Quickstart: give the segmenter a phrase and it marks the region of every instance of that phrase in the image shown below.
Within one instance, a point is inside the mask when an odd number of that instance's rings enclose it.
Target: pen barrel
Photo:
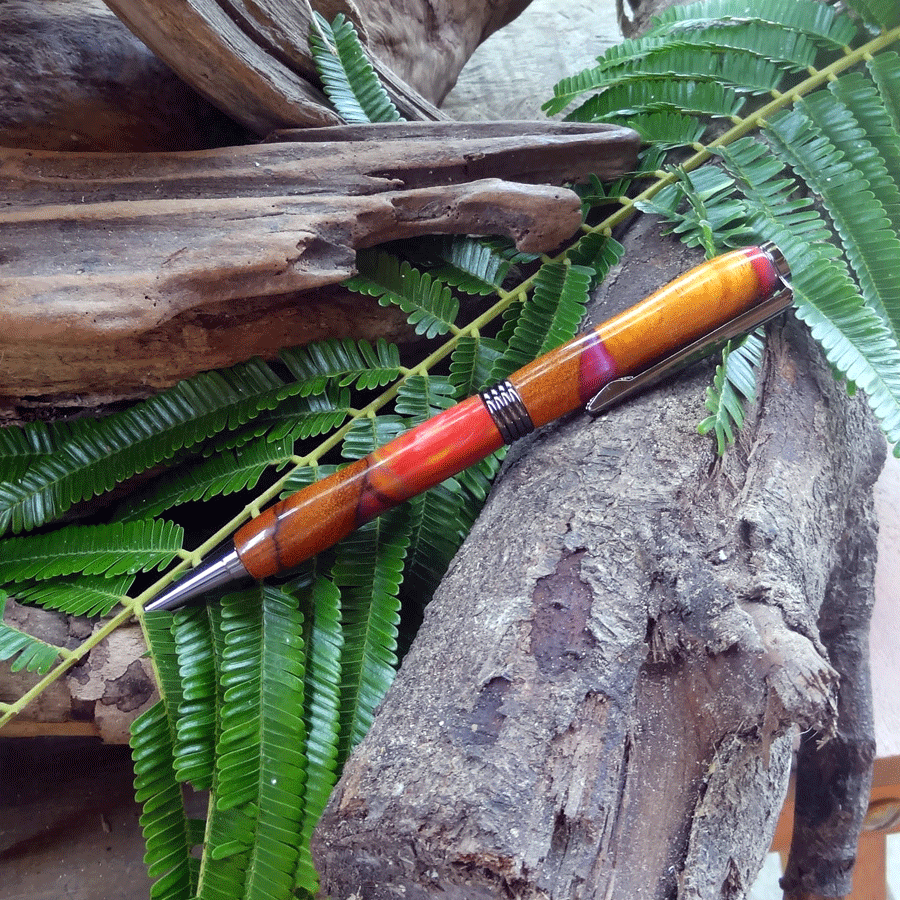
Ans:
[[[391,508],[427,490],[484,458],[501,447],[505,441],[481,397],[474,396],[424,422],[375,451],[267,509],[235,534],[234,543],[241,561],[251,576],[260,579],[290,568],[332,546],[357,528]]]
[[[727,253],[697,266],[622,313],[540,357],[511,375],[508,380],[518,393],[535,427],[540,427],[582,406],[607,384],[618,378],[639,373],[666,356],[700,338],[768,298],[782,284],[770,253],[758,247],[749,247]]]
[[[609,382],[626,375],[638,373],[661,358],[703,336],[771,296],[781,282],[772,257],[760,247],[733,251],[696,267],[626,311],[544,355],[511,375],[505,383],[448,409],[345,468],[270,507],[236,533],[234,541],[239,558],[250,575],[260,579],[288,569],[330,547],[376,516],[454,475],[525,433],[579,408]]]

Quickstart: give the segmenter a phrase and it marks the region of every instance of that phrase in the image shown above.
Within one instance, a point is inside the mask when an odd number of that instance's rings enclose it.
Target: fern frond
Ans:
[[[342,595],[342,626],[344,642],[341,659],[339,763],[343,762],[371,725],[376,707],[382,700],[395,675],[399,607],[398,592],[402,577],[404,557],[409,543],[405,507],[399,507],[368,523],[337,545],[332,578]]]
[[[309,46],[323,83],[323,89],[339,115],[349,124],[398,121],[402,118],[378,79],[352,24],[343,14],[339,14],[331,25],[318,12],[314,12],[314,20],[310,27]]]
[[[56,609],[71,615],[91,617],[103,617],[109,614],[113,608],[125,598],[134,582],[134,576],[124,576],[115,578],[79,576],[67,579],[56,579],[29,585],[23,585],[16,588],[16,596],[18,600],[41,606],[46,609]]]
[[[307,770],[296,882],[299,888],[314,895],[318,889],[318,879],[309,849],[309,840],[337,780],[338,734],[340,707],[341,659],[344,638],[341,625],[340,592],[329,580],[319,577],[301,599],[301,608],[307,609],[304,639],[308,648],[305,675],[304,719],[307,733],[306,752]]]
[[[220,678],[224,689],[215,786],[217,810],[235,810],[239,817],[219,820],[231,826],[230,838],[219,845],[220,858],[247,851],[247,876],[243,896],[250,898],[290,898],[294,886],[301,818],[301,803],[305,779],[303,706],[304,702],[304,671],[303,618],[292,597],[277,589],[263,586],[260,590],[229,596],[222,600],[223,649]]]
[[[735,186],[734,180],[717,167],[701,167],[690,174],[680,169],[675,171],[676,182],[660,190],[650,201],[636,201],[636,206],[644,212],[657,214],[674,225],[667,233],[679,234],[683,242],[689,246],[703,246],[708,256],[714,256],[720,246],[742,247],[752,241],[752,229],[746,224],[747,210],[745,204],[732,196]]]
[[[373,346],[370,342],[332,339],[280,352],[280,358],[298,381],[309,385],[311,393],[321,394],[332,379],[341,387],[353,386],[361,390],[381,387],[395,380],[400,374],[399,349],[380,338]]]
[[[0,484],[0,533],[11,528],[16,532],[32,529],[60,515],[75,504],[109,490],[118,483],[222,431],[243,425],[264,409],[274,406],[286,387],[270,367],[257,360],[227,371],[203,373],[127,410],[100,420],[80,420],[70,425],[70,435],[52,455],[35,463],[17,482]]]
[[[772,121],[769,127],[782,155],[821,198],[841,237],[848,258],[857,276],[862,294],[868,304],[886,321],[900,321],[900,274],[892,261],[900,257],[900,239],[891,229],[883,208],[869,186],[863,166],[852,163],[834,146],[831,136],[844,143],[854,140],[860,143],[860,155],[865,157],[869,148],[860,129],[847,126],[849,119],[838,107],[837,101],[830,93],[820,92],[801,109],[796,109]],[[876,164],[869,153],[868,170],[877,179]],[[834,134],[840,129],[848,129],[850,134]],[[814,119],[804,110],[812,110]],[[838,118],[830,122],[830,115]]]
[[[512,265],[510,260],[484,240],[463,236],[455,236],[447,240],[442,241],[437,250],[440,262],[429,267],[430,274],[435,278],[470,295],[485,296],[493,294],[502,284]]]
[[[440,412],[452,406],[456,403],[454,386],[447,377],[431,375],[427,376],[410,376],[399,386],[395,406],[396,413],[408,418],[410,426],[418,425]]]
[[[503,342],[478,335],[461,337],[451,356],[450,373],[449,377],[456,390],[456,398],[462,399],[490,386],[492,370],[505,349]]]
[[[764,344],[759,332],[747,335],[736,347],[727,346],[722,352],[722,360],[716,369],[713,386],[707,388],[706,407],[711,415],[698,424],[698,431],[702,436],[714,430],[719,455],[723,454],[727,446],[734,442],[734,431],[742,426],[744,419],[743,403],[755,397],[758,369],[761,363]]]
[[[661,112],[641,113],[632,115],[612,116],[607,120],[612,124],[621,124],[638,132],[644,142],[666,149],[695,145],[700,141],[706,130],[706,124],[695,116],[679,112],[665,111]]]
[[[260,439],[237,449],[223,451],[210,459],[189,466],[184,470],[167,478],[153,490],[130,499],[118,512],[116,518],[120,521],[131,521],[153,517],[175,506],[194,501],[205,501],[255,487],[263,473],[270,467],[285,464],[291,456],[293,443],[291,438],[274,436],[270,440]]]
[[[841,49],[852,41],[856,35],[856,29],[847,17],[838,14],[833,7],[811,0],[796,0],[788,4],[779,0],[755,0],[751,8],[742,0],[700,0],[683,6],[669,7],[652,18],[646,35],[672,35],[714,23],[739,26],[748,22],[757,22],[803,33],[834,49]]]
[[[396,415],[385,414],[380,416],[362,417],[354,421],[344,438],[342,446],[342,455],[344,459],[351,460],[360,459],[402,434],[408,427],[408,422]]]
[[[376,297],[381,306],[394,304],[407,314],[409,323],[413,325],[417,334],[430,338],[446,333],[454,328],[460,305],[449,287],[391,254],[381,251],[362,250],[357,253],[357,274],[344,282],[345,286],[357,292]]]
[[[877,28],[889,29],[900,25],[900,9],[894,0],[847,0],[848,6],[854,9],[862,16],[864,20]]]
[[[658,112],[701,115],[729,118],[736,117],[744,101],[735,91],[717,82],[679,81],[668,78],[648,78],[638,82],[617,84],[592,97],[565,117],[566,121],[603,122],[611,118],[621,120],[626,116]]]
[[[25,671],[43,674],[50,670],[59,656],[61,649],[31,636],[3,621],[8,594],[0,590],[0,661],[13,660],[10,667],[12,672]]]
[[[145,860],[150,878],[156,878],[150,893],[152,900],[181,900],[192,895],[195,887],[190,852],[192,844],[191,829],[184,811],[180,784],[175,779],[172,754],[173,736],[162,699],[132,723],[130,740],[135,776],[135,798],[144,807],[140,820],[146,846]]]
[[[212,787],[215,753],[218,697],[217,693],[218,675],[209,615],[205,606],[177,611],[172,624],[172,630],[182,687],[182,698],[178,705],[176,735],[173,756],[177,780],[190,783],[197,790],[208,790]]]
[[[153,570],[169,564],[182,547],[183,529],[173,523],[157,520],[142,520],[135,522],[90,526],[69,526],[50,533],[11,538],[0,541],[0,570],[5,581],[12,582],[28,579],[43,579],[74,574],[113,576]]]
[[[900,132],[900,55],[893,51],[881,53],[867,61],[867,67],[878,89],[886,111],[890,118],[894,132]]]
[[[532,299],[523,306],[509,338],[509,346],[494,369],[493,380],[498,381],[542,354],[572,338],[584,316],[592,271],[586,267],[559,263],[545,263],[536,275]]]
[[[458,479],[450,479],[410,500],[409,544],[404,572],[403,595],[414,598],[417,603],[423,605],[436,589],[475,519],[480,503],[474,503]]]
[[[34,422],[20,428],[0,428],[0,482],[16,482],[31,467],[55,450],[55,442],[47,425],[42,422]]]

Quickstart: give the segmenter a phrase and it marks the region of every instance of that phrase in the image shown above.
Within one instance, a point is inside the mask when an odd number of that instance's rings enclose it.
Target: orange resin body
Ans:
[[[505,441],[481,397],[477,395],[438,415],[331,476],[278,503],[241,528],[235,536],[235,549],[247,572],[257,579],[288,569],[322,551],[384,511],[432,487],[497,450]],[[611,380],[641,371],[668,353],[708,334],[713,328],[738,316],[772,294],[780,281],[771,259],[760,247],[731,252],[694,268],[632,308],[534,361],[509,377],[508,382],[515,387],[534,426],[539,427],[580,407]]]

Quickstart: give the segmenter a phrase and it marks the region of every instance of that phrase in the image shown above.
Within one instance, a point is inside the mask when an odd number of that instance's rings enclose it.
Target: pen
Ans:
[[[364,457],[264,510],[235,533],[231,544],[148,604],[146,610],[174,609],[212,589],[249,576],[258,580],[286,571],[330,547],[368,521],[454,475],[500,448],[586,404],[589,411],[596,414],[727,340],[755,328],[790,305],[789,268],[778,247],[769,244],[735,250],[698,265],[626,311],[536,359],[496,385],[436,415]]]

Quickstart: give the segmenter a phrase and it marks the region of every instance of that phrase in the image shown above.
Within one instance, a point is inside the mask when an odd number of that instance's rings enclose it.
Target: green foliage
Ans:
[[[37,639],[10,625],[3,622],[8,595],[0,590],[0,661],[11,660],[11,671],[16,672],[24,670],[31,672],[46,673],[52,667],[60,653],[59,648]]]
[[[0,540],[0,577],[17,600],[78,615],[110,616],[107,631],[124,622],[173,577],[153,574],[176,558],[193,563],[262,506],[333,472],[575,335],[589,293],[623,254],[611,229],[638,208],[661,217],[681,239],[712,254],[724,248],[773,239],[792,264],[796,308],[839,375],[865,391],[890,441],[900,445],[900,279],[893,265],[900,239],[900,58],[887,47],[900,39],[894,0],[852,0],[861,21],[807,0],[739,0],[709,0],[666,11],[644,37],[608,50],[592,68],[559,83],[547,108],[578,118],[622,121],[646,136],[640,195],[629,178],[608,186],[594,179],[578,188],[589,223],[613,197],[617,209],[556,258],[540,261],[499,239],[437,238],[409,247],[365,251],[349,287],[400,309],[429,345],[414,364],[387,342],[330,340],[284,351],[274,364],[256,360],[226,372],[204,374],[106,419],[0,431],[0,530],[19,534]],[[163,699],[134,723],[132,745],[154,898],[313,897],[319,889],[308,840],[347,755],[364,734],[396,669],[402,646],[401,613],[426,603],[476,516],[502,457],[500,452],[367,525],[302,568],[286,584],[270,584],[177,614],[140,614]],[[397,119],[349,23],[340,17],[330,26],[318,19],[311,40],[330,95],[343,117],[356,121]],[[727,350],[707,396],[708,417],[699,426],[725,448],[744,419],[742,404],[753,395],[762,345],[753,337]],[[0,626],[0,657],[54,678],[103,637],[99,631],[75,651],[53,648],[6,624]],[[230,524],[208,537],[195,555],[182,550],[183,529],[160,514],[224,521],[223,507],[235,514]],[[180,793],[185,783],[211,793],[204,823],[187,818]],[[125,501],[105,502],[112,488],[143,472],[148,481]],[[0,709],[6,719],[25,702]]]
[[[310,30],[309,45],[320,74],[325,92],[340,116],[349,124],[399,121],[401,117],[380,82],[360,42],[352,23],[340,13],[331,25],[318,13],[314,13],[314,23]]]

